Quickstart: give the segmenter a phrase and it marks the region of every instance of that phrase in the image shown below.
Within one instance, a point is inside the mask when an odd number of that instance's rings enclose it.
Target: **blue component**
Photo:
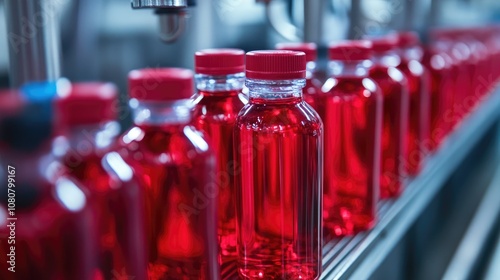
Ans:
[[[57,95],[58,89],[57,85],[57,81],[46,81],[42,82],[30,82],[23,85],[20,90],[22,95],[26,98],[28,102],[39,102],[48,101],[54,99]]]

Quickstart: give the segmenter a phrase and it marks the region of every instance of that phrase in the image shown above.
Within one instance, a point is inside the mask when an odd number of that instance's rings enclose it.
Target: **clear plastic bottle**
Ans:
[[[500,79],[500,67],[497,67],[497,65],[500,65],[500,27],[493,25],[487,28],[486,34],[487,34],[486,44],[490,52],[491,62],[490,68],[492,75],[492,79],[491,81],[493,86],[496,86]]]
[[[326,81],[322,89],[324,94],[311,96],[312,100],[311,104],[315,110],[319,112],[324,124],[325,138],[324,204],[323,217],[325,234],[338,236],[349,235],[371,228],[376,220],[376,204],[378,200],[380,169],[382,105],[382,94],[375,82],[367,77],[371,64],[370,59],[372,55],[370,41],[347,41],[331,45],[329,49],[330,67],[331,78]]]
[[[448,74],[449,84],[453,89],[446,92],[443,96],[443,117],[440,121],[442,129],[445,129],[445,137],[460,121],[460,116],[466,113],[472,109],[471,105],[464,106],[467,102],[463,102],[469,99],[468,97],[474,90],[473,82],[475,81],[476,70],[476,65],[471,54],[471,50],[465,43],[455,40],[454,38],[459,30],[453,30],[435,30],[430,34],[433,38],[433,46],[440,52],[440,56],[446,60],[449,67],[447,68]]]
[[[74,83],[69,92],[56,101],[57,128],[59,136],[54,140],[53,153],[66,168],[69,174],[80,181],[88,196],[93,219],[96,223],[97,229],[95,239],[99,242],[98,246],[99,254],[95,264],[102,279],[112,279],[117,275],[132,276],[136,279],[146,279],[146,271],[144,226],[142,213],[143,209],[140,190],[137,180],[129,176],[122,176],[123,173],[130,173],[131,169],[117,153],[112,150],[120,129],[119,125],[116,121],[117,89],[112,83]]]
[[[397,41],[391,36],[371,39],[374,53],[373,60],[374,64],[369,73],[369,77],[373,79],[381,89],[383,96],[383,111],[381,148],[382,156],[380,183],[380,194],[381,198],[391,198],[399,196],[403,188],[403,182],[407,175],[404,172],[404,168],[403,163],[407,154],[407,143],[406,138],[408,131],[408,117],[409,101],[407,81],[402,72],[396,68],[400,62],[400,58],[395,51]]]
[[[51,156],[50,150],[53,130],[50,124],[52,117],[52,99],[47,99],[31,102],[28,98],[20,110],[4,118],[1,126],[3,131],[2,140],[3,147],[0,162],[0,249],[2,253],[0,265],[0,279],[95,279],[93,264],[95,253],[94,224],[90,215],[88,199],[78,182],[65,172],[64,168]],[[14,272],[7,270],[13,267]],[[35,95],[37,89],[32,88]]]
[[[255,51],[247,53],[246,84],[249,89],[249,103],[243,108],[238,117],[235,132],[235,162],[237,166],[237,195],[238,271],[241,279],[319,279],[321,272],[322,213],[323,139],[323,128],[319,115],[302,99],[302,89],[305,84],[305,76],[306,62],[304,53],[289,51]]]
[[[189,124],[192,120],[191,102],[190,98],[193,93],[193,74],[190,70],[174,68],[132,70],[129,75],[130,104],[134,115],[134,125],[120,137],[118,151],[132,167],[135,174],[139,175],[145,198],[145,211],[148,269],[148,279],[206,279],[211,280],[220,278],[218,255],[216,202],[219,194],[214,178],[215,174],[215,159],[211,148],[205,139],[205,135]]]
[[[319,79],[315,76],[317,55],[317,47],[315,43],[280,43],[276,45],[276,49],[281,50],[300,51],[306,53],[306,63],[307,61],[306,70],[306,84],[303,89],[303,97],[306,102],[310,104],[310,102],[315,95],[321,94],[321,83]]]
[[[474,90],[473,95],[475,98],[476,104],[480,104],[480,102],[484,96],[491,90],[491,83],[492,79],[490,71],[490,59],[488,55],[488,51],[487,47],[484,42],[480,39],[480,35],[475,28],[469,28],[467,29],[460,30],[454,39],[462,41],[468,46],[470,50],[471,56],[470,60],[474,62],[476,69],[475,75],[472,86]]]
[[[432,152],[438,149],[438,148],[446,137],[450,122],[445,122],[445,116],[449,101],[448,96],[453,96],[455,87],[453,66],[450,57],[441,50],[433,46],[429,46],[424,50],[423,64],[429,71],[431,79],[430,84],[430,137],[426,147]]]
[[[429,97],[430,85],[430,79],[429,74],[421,62],[423,51],[419,45],[419,39],[417,34],[412,32],[402,32],[398,34],[398,43],[400,50],[401,63],[397,67],[405,76],[408,82],[409,94],[409,118],[407,138],[407,152],[404,164],[406,172],[413,177],[418,174],[422,167],[422,161],[429,152],[425,146],[425,141],[429,140],[430,130],[430,120],[429,116],[430,108],[430,101]]]
[[[237,255],[236,219],[234,175],[233,132],[238,113],[249,100],[242,93],[245,77],[244,51],[236,49],[209,49],[196,52],[195,59],[196,82],[198,93],[194,101],[193,122],[196,128],[205,132],[209,137],[216,156],[217,166],[215,179],[218,189],[218,234],[222,264],[235,260]]]
[[[487,92],[491,90],[493,78],[490,71],[490,59],[488,55],[488,49],[482,40],[479,39],[479,32],[473,28],[468,29],[452,29],[440,38],[447,37],[456,44],[466,46],[461,48],[468,52],[469,56],[464,58],[464,63],[469,70],[467,74],[472,75],[472,79],[469,92],[469,98],[476,104],[467,106],[470,112],[479,103]],[[461,93],[462,81],[457,80],[458,85],[457,88],[457,93]],[[463,67],[462,64],[459,65]],[[473,103],[469,101],[468,103]]]

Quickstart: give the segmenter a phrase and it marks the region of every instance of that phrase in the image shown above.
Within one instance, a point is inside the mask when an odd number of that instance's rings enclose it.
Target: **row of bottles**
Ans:
[[[416,34],[409,32],[365,40],[337,42],[329,46],[329,79],[321,82],[315,70],[317,52],[315,44],[279,44],[276,51],[255,51],[247,53],[234,49],[213,49],[195,53],[195,75],[188,69],[166,68],[132,70],[128,77],[133,126],[121,134],[118,122],[117,89],[110,83],[58,83],[53,90],[59,97],[33,100],[31,92],[48,90],[40,85],[0,94],[0,133],[2,196],[0,203],[0,279],[220,279],[221,268],[236,261],[241,279],[319,279],[321,272],[321,248],[323,236],[346,236],[372,228],[377,222],[377,202],[381,199],[395,199],[402,193],[407,179],[420,173],[428,154],[436,150],[446,138],[493,88],[500,75],[494,64],[500,62],[500,33],[494,28],[472,30],[437,30],[432,33],[433,43],[423,47]],[[2,253],[11,251],[13,244],[15,273],[8,271],[10,257]],[[12,231],[6,225],[15,221],[15,244],[8,243]],[[15,189],[15,200],[9,200],[8,189]],[[48,127],[44,119],[55,120]]]

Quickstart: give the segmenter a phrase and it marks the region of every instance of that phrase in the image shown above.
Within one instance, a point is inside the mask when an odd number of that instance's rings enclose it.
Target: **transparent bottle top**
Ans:
[[[191,120],[193,103],[191,99],[185,99],[173,101],[140,101],[136,99],[130,99],[129,106],[131,107],[133,115],[133,122],[137,125],[149,125],[180,124],[187,124]]]
[[[258,100],[281,101],[288,101],[291,99],[302,99],[302,90],[306,83],[306,79],[280,80],[270,80],[246,79],[246,85],[249,91],[249,96],[250,102],[254,102]]]
[[[195,77],[197,89],[204,92],[218,92],[237,91],[235,90],[241,91],[244,86],[245,80],[245,75],[244,72],[230,75],[222,75],[218,76],[201,74],[196,74]]]
[[[418,46],[414,46],[406,48],[405,48],[401,50],[401,55],[404,59],[409,60],[416,60],[421,61],[423,57],[424,54],[422,48]]]
[[[341,60],[331,60],[329,63],[329,72],[330,76],[337,77],[364,77],[368,75],[368,69],[374,64],[369,60],[355,60],[351,61]]]
[[[375,54],[372,59],[374,64],[381,65],[388,67],[396,67],[401,63],[401,59],[397,51],[393,50],[385,52]]]
[[[100,150],[105,149],[111,146],[120,132],[120,126],[118,122],[114,121],[109,121],[101,123],[88,125],[81,125],[73,127],[66,131],[64,131],[62,135],[55,138],[52,145],[52,151],[55,156],[62,156],[71,149],[82,154],[88,153],[94,150]]]

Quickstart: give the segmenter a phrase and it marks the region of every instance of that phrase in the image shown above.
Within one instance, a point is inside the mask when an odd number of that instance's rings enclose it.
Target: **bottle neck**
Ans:
[[[332,77],[366,77],[371,66],[372,66],[372,62],[369,60],[357,60],[353,61],[337,60],[331,60],[329,63],[329,72]]]
[[[182,124],[186,124],[190,122],[192,115],[191,110],[193,106],[192,100],[188,99],[171,101],[140,101],[136,99],[131,99],[129,103],[132,110],[134,124],[139,126],[143,125],[154,126],[158,126]]]
[[[245,73],[235,73],[237,74],[215,76],[211,75],[197,74],[195,75],[197,89],[199,90],[201,94],[208,95],[216,94],[220,92],[234,92],[241,91],[244,85],[245,79]]]
[[[401,63],[401,59],[399,56],[396,51],[392,51],[380,52],[375,53],[372,59],[374,64],[379,65],[381,65],[387,67],[396,67]]]
[[[106,149],[113,144],[120,131],[120,126],[118,122],[114,121],[109,121],[107,122],[74,126],[68,128],[59,136],[54,139],[53,143],[52,152],[57,156],[61,156],[71,150],[86,154]]]
[[[249,103],[284,102],[288,102],[296,100],[299,101],[302,99],[302,90],[305,85],[305,79],[281,80],[269,80],[247,79],[246,84],[249,90]]]

